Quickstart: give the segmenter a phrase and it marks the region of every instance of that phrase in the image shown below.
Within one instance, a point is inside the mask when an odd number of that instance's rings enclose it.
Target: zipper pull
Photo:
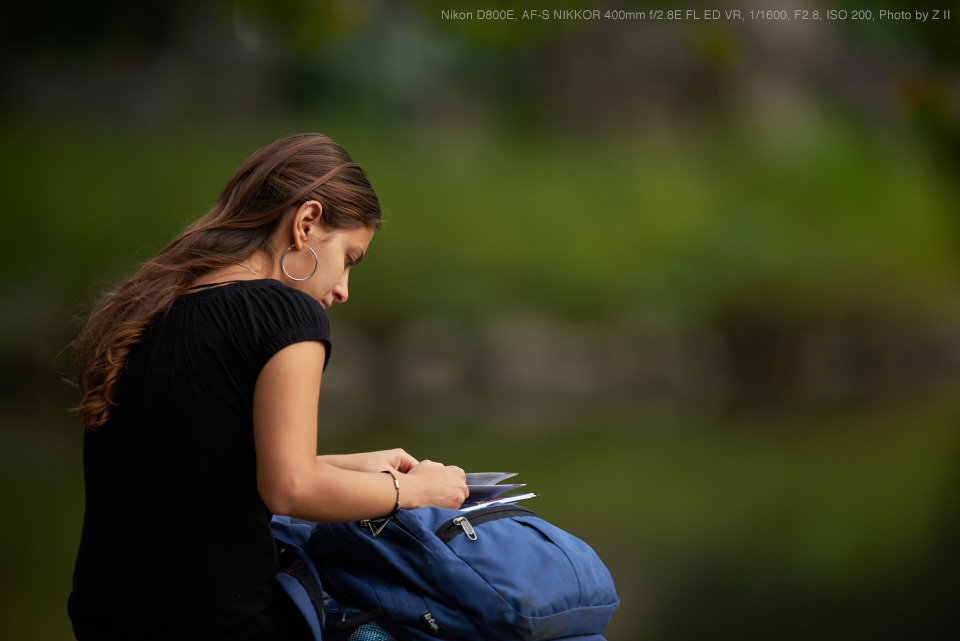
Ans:
[[[393,517],[387,517],[389,518],[375,519],[364,519],[357,522],[359,526],[368,528],[373,538],[377,537],[383,530]]]
[[[477,540],[477,534],[467,518],[463,516],[452,519],[454,524],[461,527],[468,538],[468,539],[473,541]]]

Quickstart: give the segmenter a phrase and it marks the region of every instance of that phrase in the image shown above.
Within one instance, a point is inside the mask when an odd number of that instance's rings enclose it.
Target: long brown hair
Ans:
[[[169,310],[172,304],[204,272],[243,261],[259,250],[270,252],[268,242],[284,214],[293,206],[313,199],[321,203],[325,225],[338,229],[365,226],[380,229],[381,215],[378,200],[363,171],[336,142],[321,134],[297,134],[272,142],[252,154],[231,177],[211,210],[181,233],[172,242],[97,303],[76,343],[79,388],[83,398],[76,410],[81,425],[95,431],[108,420],[115,393],[129,353],[151,323]]]

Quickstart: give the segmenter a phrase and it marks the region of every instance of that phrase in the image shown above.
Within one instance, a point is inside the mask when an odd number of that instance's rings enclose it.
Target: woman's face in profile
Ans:
[[[344,303],[348,298],[348,280],[350,269],[359,263],[367,251],[374,234],[374,229],[364,226],[344,229],[324,229],[318,236],[307,241],[317,254],[317,269],[312,277],[304,281],[287,281],[290,285],[306,293],[322,304],[324,309],[328,309],[335,303]],[[305,248],[287,257],[286,264],[288,272],[294,276],[306,276],[313,269],[313,255]]]

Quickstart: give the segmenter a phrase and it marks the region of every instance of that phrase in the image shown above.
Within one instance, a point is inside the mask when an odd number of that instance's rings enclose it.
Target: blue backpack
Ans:
[[[402,510],[391,520],[315,525],[290,536],[291,528],[277,536],[295,539],[319,577],[324,590],[338,602],[357,607],[368,616],[357,621],[372,620],[403,641],[432,641],[439,638],[454,641],[552,641],[556,640],[603,641],[602,633],[619,603],[610,574],[593,550],[584,542],[536,516],[531,510],[514,505],[496,505],[467,512],[437,508]]]

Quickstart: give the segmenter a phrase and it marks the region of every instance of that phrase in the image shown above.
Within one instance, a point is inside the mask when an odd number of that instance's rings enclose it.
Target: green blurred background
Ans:
[[[761,4],[483,1],[101,1],[12,3],[0,9],[2,182],[0,250],[0,496],[5,514],[0,535],[0,639],[71,639],[65,605],[82,516],[81,431],[70,414],[71,342],[91,301],[208,208],[231,173],[253,149],[288,132],[321,131],[340,141],[367,170],[389,220],[351,280],[351,303],[332,311],[335,348],[321,400],[320,449],[331,452],[396,446],[474,471],[513,471],[536,492],[537,512],[591,543],[610,567],[623,602],[607,631],[608,640],[942,638],[956,621],[960,482],[960,400],[955,392],[960,368],[960,63],[957,12],[921,23],[907,2],[866,3],[830,21],[821,2],[766,3],[785,13],[749,14]],[[600,19],[522,19],[522,10],[599,9]],[[513,6],[517,21],[480,19],[479,11]],[[693,20],[685,10],[718,10],[719,20]],[[880,9],[908,11],[912,19],[883,17]],[[472,19],[443,18],[445,9],[472,13]],[[653,19],[677,8],[682,19]]]

